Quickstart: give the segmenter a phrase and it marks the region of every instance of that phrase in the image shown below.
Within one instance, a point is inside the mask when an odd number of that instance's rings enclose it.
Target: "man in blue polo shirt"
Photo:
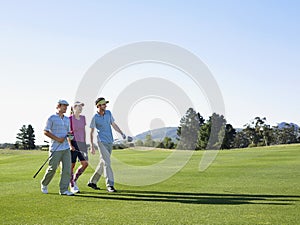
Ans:
[[[43,178],[41,182],[41,192],[47,195],[48,191],[47,187],[50,182],[54,176],[57,168],[62,161],[62,167],[60,183],[59,184],[60,188],[59,192],[61,195],[65,195],[70,196],[74,195],[73,193],[68,191],[69,184],[71,176],[71,157],[69,144],[70,140],[68,140],[67,136],[70,129],[70,122],[69,117],[64,116],[68,106],[68,102],[64,100],[59,100],[57,104],[57,113],[49,117],[47,121],[46,126],[44,130],[44,134],[51,139],[51,144],[49,147],[49,153],[51,156],[49,159],[49,165]]]
[[[97,112],[92,119],[90,126],[91,130],[90,136],[91,146],[91,153],[95,154],[94,144],[93,139],[93,134],[96,127],[97,131],[97,135],[98,143],[100,154],[100,161],[94,173],[89,181],[88,186],[96,190],[101,189],[96,185],[103,173],[105,174],[106,180],[106,186],[108,192],[116,192],[114,185],[114,179],[113,172],[111,166],[111,162],[110,157],[112,152],[113,144],[113,138],[111,126],[119,133],[120,133],[125,140],[126,136],[114,121],[112,114],[109,110],[106,110],[106,104],[110,101],[106,101],[103,97],[99,97],[95,103],[97,108]]]

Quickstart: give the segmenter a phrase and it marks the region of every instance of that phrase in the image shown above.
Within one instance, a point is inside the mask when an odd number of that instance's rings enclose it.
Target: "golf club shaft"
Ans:
[[[45,165],[52,156],[53,154],[58,148],[62,143],[59,143],[57,147],[56,148],[47,159],[35,174],[33,177],[34,179],[36,177]],[[75,150],[76,151],[80,152],[81,151]]]
[[[43,164],[35,174],[33,177],[34,178],[35,178],[44,166],[48,161],[53,154],[53,151],[52,153]]]
[[[35,178],[45,165],[52,156],[53,154],[58,148],[61,144],[60,142],[56,148],[47,159],[35,174],[33,177],[34,178]]]

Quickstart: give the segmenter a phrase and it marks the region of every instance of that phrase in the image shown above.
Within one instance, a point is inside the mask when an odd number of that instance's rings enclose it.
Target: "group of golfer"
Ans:
[[[85,131],[86,121],[85,116],[81,115],[84,103],[76,101],[71,108],[71,116],[69,117],[64,115],[66,112],[69,105],[66,100],[59,100],[57,103],[57,112],[49,117],[44,130],[44,134],[51,139],[51,143],[49,147],[49,164],[41,183],[41,193],[48,194],[48,186],[54,176],[59,165],[61,164],[61,176],[59,186],[60,187],[59,194],[62,195],[71,196],[79,192],[77,181],[81,174],[84,172],[88,165],[88,151],[86,141],[86,135]],[[100,161],[94,173],[86,185],[96,190],[101,189],[96,185],[102,175],[104,175],[106,179],[106,188],[108,192],[116,192],[114,185],[114,176],[112,171],[110,158],[113,146],[113,136],[111,127],[113,127],[125,140],[126,136],[121,130],[115,122],[111,112],[106,109],[106,104],[110,101],[106,101],[102,96],[95,101],[97,112],[93,117],[90,124],[91,131],[90,134],[90,152],[95,155],[95,150],[93,136],[95,128],[97,131],[97,139],[100,155]],[[74,174],[75,165],[77,160],[80,160],[80,165]]]

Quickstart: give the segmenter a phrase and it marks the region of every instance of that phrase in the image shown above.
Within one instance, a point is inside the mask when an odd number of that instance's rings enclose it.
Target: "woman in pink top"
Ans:
[[[71,160],[72,164],[71,171],[71,178],[70,183],[71,191],[74,193],[78,193],[79,189],[76,183],[80,175],[84,172],[88,165],[88,154],[86,142],[86,136],[85,129],[86,123],[85,116],[81,115],[80,115],[82,111],[82,106],[83,108],[84,104],[78,101],[76,101],[71,109],[70,123],[71,127],[71,131],[73,132],[74,136],[73,140],[71,142]],[[77,157],[81,164],[78,168],[75,174],[74,175],[74,170],[77,159]]]

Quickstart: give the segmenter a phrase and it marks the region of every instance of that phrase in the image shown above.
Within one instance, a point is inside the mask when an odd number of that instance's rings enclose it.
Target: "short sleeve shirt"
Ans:
[[[62,118],[57,114],[53,114],[55,115],[50,116],[47,121],[46,126],[44,129],[45,131],[49,131],[50,132],[54,135],[60,138],[64,137],[68,136],[67,135],[70,130],[70,122],[69,117],[63,116],[63,118]],[[52,151],[59,151],[69,149],[69,145],[66,137],[64,141],[63,143],[60,143],[52,139],[51,140],[51,145],[49,146],[49,150]]]
[[[114,121],[114,119],[110,111],[108,110],[106,110],[103,116],[98,113],[96,113],[92,119],[90,126],[90,128],[96,128],[97,132],[98,141],[100,142],[107,143],[113,143],[113,137],[112,132],[111,125]]]
[[[76,119],[74,115],[70,117],[71,127],[72,130],[75,138],[75,141],[82,142],[86,142],[85,135],[85,131],[86,121],[85,116],[81,115],[80,115],[79,119]]]

